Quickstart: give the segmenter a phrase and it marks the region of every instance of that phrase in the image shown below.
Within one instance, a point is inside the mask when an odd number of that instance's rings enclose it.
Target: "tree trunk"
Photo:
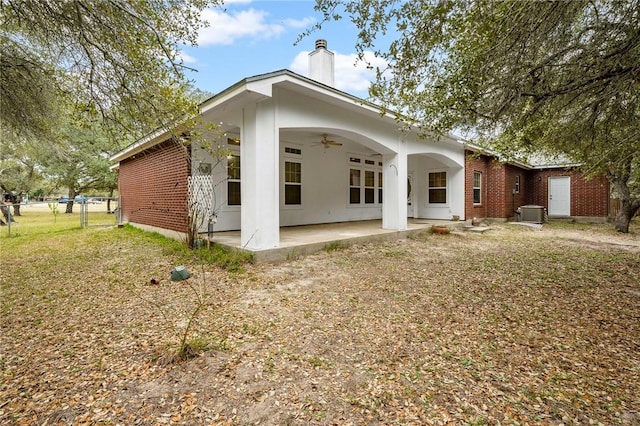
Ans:
[[[624,233],[628,233],[631,220],[637,212],[640,207],[640,199],[637,199],[632,202],[631,200],[621,200],[621,205],[619,210],[615,218],[614,223],[616,231]]]
[[[9,199],[10,206],[7,207],[9,208],[13,207],[13,216],[21,216],[20,209],[20,204],[22,200],[22,196],[20,195],[14,195],[13,193],[9,193],[7,197],[8,201]]]
[[[80,194],[78,194],[75,189],[70,189],[68,195],[68,201],[66,205],[65,215],[66,214],[72,214],[73,212],[73,208],[75,197]]]
[[[114,190],[113,188],[112,188],[109,193],[109,195],[107,199],[107,213],[113,213],[111,210],[111,200],[113,196]]]
[[[640,199],[632,199],[629,187],[628,186],[628,181],[630,174],[622,174],[624,175],[611,176],[610,182],[611,181],[620,200],[620,208],[614,220],[614,224],[616,231],[623,233],[629,233],[629,223],[640,207]]]
[[[11,215],[10,208],[10,206],[9,205],[1,204],[0,206],[0,210],[6,221],[8,224],[10,220],[12,223],[15,222],[15,221]]]

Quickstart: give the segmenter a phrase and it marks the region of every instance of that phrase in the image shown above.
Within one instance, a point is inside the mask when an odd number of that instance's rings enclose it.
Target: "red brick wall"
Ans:
[[[481,218],[510,218],[514,216],[514,210],[523,205],[540,205],[548,209],[548,179],[552,176],[571,176],[570,190],[571,194],[571,216],[600,217],[607,217],[609,209],[609,182],[602,176],[587,181],[579,171],[572,169],[563,169],[527,170],[511,164],[501,164],[492,157],[484,155],[475,155],[470,151],[466,151],[465,171],[465,216],[468,220],[474,217]],[[473,175],[474,171],[482,172],[482,205],[473,205]],[[520,175],[520,193],[513,194],[517,174]]]
[[[505,204],[508,200],[505,200],[506,188],[506,176],[505,169],[499,163],[492,159],[488,159],[488,173],[486,185],[488,193],[487,194],[487,217],[502,218],[504,217]]]
[[[465,154],[465,219],[472,219],[473,217],[482,218],[487,217],[487,189],[487,171],[488,167],[487,162],[488,157],[484,156],[475,156],[472,152],[468,151]],[[482,172],[482,183],[481,200],[483,202],[479,205],[474,205],[473,200],[473,175],[475,171]]]
[[[526,196],[526,171],[513,165],[502,165],[492,157],[483,155],[477,156],[468,151],[466,156],[465,183],[465,217],[469,219],[474,217],[481,218],[489,217],[496,218],[508,218],[514,215],[513,210],[524,203]],[[476,170],[482,173],[482,192],[480,205],[473,205],[473,174]],[[520,191],[517,195],[512,193],[515,185],[516,175],[520,175]]]
[[[548,209],[548,183],[549,177],[560,176],[570,176],[570,216],[603,217],[608,217],[610,192],[608,182],[604,176],[600,176],[589,180],[585,179],[582,173],[576,170],[570,169],[557,169],[531,170],[530,181],[531,194],[526,204],[541,205]]]
[[[509,218],[515,216],[515,210],[520,206],[526,204],[527,191],[526,189],[527,175],[526,170],[511,164],[504,165],[506,175],[505,180],[503,214],[502,218]],[[520,176],[520,187],[518,193],[514,193],[516,182],[516,176]]]
[[[124,221],[141,224],[182,232],[187,232],[187,179],[190,173],[188,152],[179,144],[167,141],[151,149],[138,154],[131,158],[121,161],[119,169],[119,190],[121,197],[121,207]]]

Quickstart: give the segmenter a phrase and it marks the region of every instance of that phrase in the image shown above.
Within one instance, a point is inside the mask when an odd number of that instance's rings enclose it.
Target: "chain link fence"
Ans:
[[[73,201],[71,212],[66,213],[69,202],[65,199],[40,202],[32,202],[16,204],[3,203],[0,207],[1,212],[0,219],[2,223],[0,229],[0,236],[9,237],[47,233],[77,228],[83,228],[97,226],[114,226],[121,222],[120,203],[118,198],[96,197],[94,198],[82,198],[78,201]]]

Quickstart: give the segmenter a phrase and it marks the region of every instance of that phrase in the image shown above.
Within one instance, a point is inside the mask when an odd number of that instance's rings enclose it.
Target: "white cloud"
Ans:
[[[277,24],[269,24],[264,21],[268,12],[252,9],[244,10],[233,14],[225,13],[221,11],[213,9],[207,9],[203,11],[202,17],[209,23],[209,26],[201,30],[198,39],[198,44],[202,46],[215,45],[229,45],[239,38],[246,37],[251,37],[268,38],[279,35],[285,30],[284,26]]]
[[[193,64],[197,62],[197,59],[193,56],[188,54],[183,51],[179,51],[178,53],[178,57],[182,60],[183,63],[188,64]]]
[[[289,28],[301,29],[302,28],[306,29],[316,23],[316,19],[312,17],[306,17],[301,19],[286,19],[282,21],[285,26]]]
[[[315,18],[287,19],[277,22],[268,22],[269,12],[252,8],[235,12],[225,12],[216,8],[204,9],[202,15],[203,19],[209,23],[208,27],[201,29],[198,39],[198,44],[202,46],[219,45],[230,45],[242,37],[261,39],[267,39],[279,36],[290,28],[298,29],[307,27],[315,22]]]
[[[367,91],[371,82],[375,79],[375,68],[385,69],[388,65],[384,59],[376,57],[373,52],[367,51],[363,54],[365,58],[374,69],[369,69],[366,62],[360,61],[356,62],[357,58],[357,54],[341,54],[334,51],[335,83],[336,88],[348,92],[358,92]],[[308,63],[308,57],[309,51],[302,51],[296,55],[290,66],[291,70],[299,74],[309,76]]]

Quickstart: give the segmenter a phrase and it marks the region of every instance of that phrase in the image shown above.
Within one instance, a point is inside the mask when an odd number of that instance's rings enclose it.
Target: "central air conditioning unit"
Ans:
[[[525,222],[543,223],[545,218],[544,206],[530,205],[526,205],[518,208],[520,215],[520,221]]]

